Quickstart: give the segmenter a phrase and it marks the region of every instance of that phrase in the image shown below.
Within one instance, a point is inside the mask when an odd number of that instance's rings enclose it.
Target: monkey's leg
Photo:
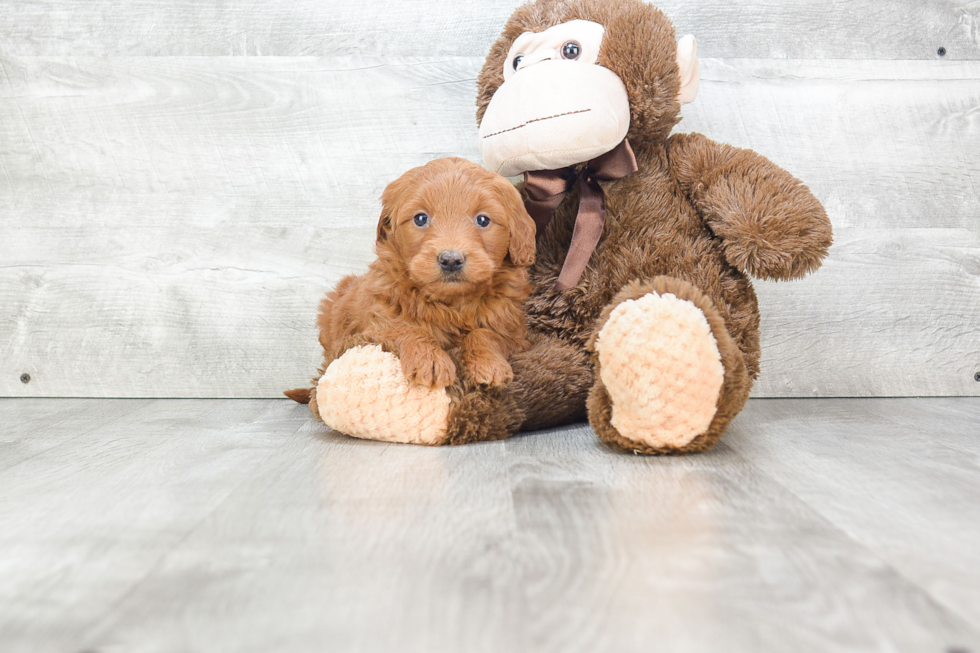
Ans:
[[[496,389],[483,387],[466,377],[449,389],[453,400],[448,421],[447,444],[462,444],[470,442],[507,438],[520,430],[532,430],[584,420],[586,416],[586,402],[593,379],[591,363],[587,351],[547,335],[531,332],[530,337],[532,345],[528,351],[514,355],[510,360],[514,375],[513,381],[507,387]]]
[[[604,442],[618,449],[650,454],[678,454],[707,450],[715,443],[747,400],[751,384],[741,352],[727,330],[723,319],[711,301],[692,284],[669,277],[657,277],[649,281],[635,281],[622,289],[602,313],[591,344],[596,376],[588,401],[590,423]]]
[[[353,347],[329,365],[312,394],[311,409],[331,428],[358,438],[431,445],[456,444],[506,438],[521,430],[536,429],[585,419],[585,401],[594,380],[587,351],[542,334],[531,334],[532,348],[511,358],[515,378],[507,387],[486,389],[465,375],[446,389],[430,389],[409,383],[402,375],[398,357],[376,345]]]
[[[404,377],[399,360],[395,354],[384,350],[380,345],[369,344],[350,348],[327,367],[311,396],[310,410],[329,427],[353,437],[391,442],[437,445],[445,443],[451,400],[445,388],[434,389],[411,383]]]

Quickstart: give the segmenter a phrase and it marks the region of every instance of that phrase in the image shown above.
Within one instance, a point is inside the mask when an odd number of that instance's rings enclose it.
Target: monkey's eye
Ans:
[[[486,228],[490,225],[491,221],[489,217],[485,215],[481,214],[476,217],[475,223],[481,228]]]
[[[419,227],[424,227],[428,224],[429,220],[429,216],[424,213],[419,213],[414,216],[414,224]]]
[[[578,58],[581,53],[581,47],[577,42],[569,41],[564,44],[562,51],[563,58],[573,60]]]
[[[514,58],[513,63],[513,68],[516,72],[520,63],[523,59],[523,55],[519,54]]]

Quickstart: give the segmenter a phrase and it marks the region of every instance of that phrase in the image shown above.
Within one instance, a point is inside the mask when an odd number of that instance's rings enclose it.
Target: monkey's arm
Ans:
[[[826,255],[832,240],[831,224],[821,204],[801,181],[756,152],[716,143],[699,134],[680,134],[670,137],[667,148],[670,172],[703,217],[714,234],[722,240],[726,258],[732,265],[756,277],[772,280],[799,278],[817,269]]]

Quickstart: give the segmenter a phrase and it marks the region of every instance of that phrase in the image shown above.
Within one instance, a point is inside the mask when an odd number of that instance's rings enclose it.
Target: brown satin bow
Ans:
[[[571,242],[555,287],[559,291],[577,285],[600,238],[604,227],[605,211],[604,192],[598,182],[619,179],[638,171],[637,161],[626,139],[609,152],[587,162],[580,172],[576,173],[572,167],[555,170],[525,172],[526,209],[535,222],[538,237],[543,233],[558,206],[575,185],[579,189],[580,200]]]

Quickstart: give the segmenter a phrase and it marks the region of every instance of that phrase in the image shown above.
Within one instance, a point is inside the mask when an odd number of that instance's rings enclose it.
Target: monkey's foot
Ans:
[[[357,438],[390,442],[435,445],[446,444],[451,399],[444,388],[431,389],[410,382],[404,377],[398,357],[376,345],[352,347],[330,364],[319,381],[315,393],[316,411],[325,424],[333,429]]]
[[[724,327],[712,304],[692,286],[672,279],[668,285],[660,284],[660,292],[653,291],[637,296],[637,289],[650,290],[639,284],[632,288],[632,296],[614,301],[594,341],[598,377],[589,399],[590,423],[605,442],[619,449],[658,454],[697,451],[709,448],[720,435],[730,418],[715,423],[726,373],[718,342],[704,308]],[[665,289],[678,284],[678,294],[690,296],[687,300]]]

